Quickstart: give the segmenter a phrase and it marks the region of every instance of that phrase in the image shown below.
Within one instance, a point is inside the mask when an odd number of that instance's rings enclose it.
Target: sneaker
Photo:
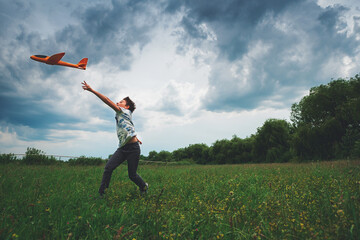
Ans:
[[[148,183],[145,183],[145,187],[142,189],[140,189],[140,193],[141,195],[145,195],[147,192],[149,188],[149,187]]]

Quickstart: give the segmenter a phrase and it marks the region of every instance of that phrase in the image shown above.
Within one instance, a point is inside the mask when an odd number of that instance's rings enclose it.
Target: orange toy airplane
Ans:
[[[77,64],[73,64],[62,61],[60,61],[61,59],[65,54],[65,52],[61,53],[58,53],[51,56],[38,55],[34,55],[30,57],[32,59],[36,61],[42,62],[51,65],[58,65],[76,68],[86,70],[86,66],[88,61],[88,58],[84,58]]]

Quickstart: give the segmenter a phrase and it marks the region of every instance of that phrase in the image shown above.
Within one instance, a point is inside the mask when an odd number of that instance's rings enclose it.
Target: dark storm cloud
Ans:
[[[0,35],[4,37],[9,34],[12,29],[12,28],[16,23],[16,17],[20,15],[20,16],[25,17],[29,15],[30,13],[29,8],[30,2],[24,1],[25,2],[19,1],[18,0],[12,1],[11,1],[10,5],[9,2],[5,0],[1,0],[0,3],[0,26],[1,32],[0,30]]]
[[[32,9],[33,5],[29,4],[25,1],[16,0],[10,2],[0,1],[1,10],[0,19],[0,35],[4,39],[0,48],[0,113],[0,120],[2,128],[9,126],[10,130],[16,132],[19,137],[25,139],[44,140],[48,138],[49,129],[71,129],[71,125],[89,120],[70,116],[66,112],[62,113],[54,107],[49,106],[42,100],[51,99],[54,103],[57,99],[61,100],[62,96],[54,90],[46,89],[41,86],[34,86],[34,72],[38,78],[45,79],[51,78],[63,70],[59,67],[50,67],[44,64],[38,64],[29,59],[29,55],[38,54],[50,55],[59,52],[66,51],[63,61],[76,62],[83,57],[88,57],[90,66],[105,60],[110,62],[112,66],[122,70],[129,69],[132,63],[132,54],[130,50],[132,46],[137,45],[141,48],[149,41],[149,32],[154,25],[153,8],[145,1],[117,1],[105,2],[80,8],[70,9],[75,5],[69,4],[70,15],[79,20],[67,24],[55,31],[41,32],[44,28],[38,30],[36,25],[26,22],[26,19],[31,19],[31,14],[40,14],[35,18],[47,22],[51,20],[56,22],[55,16],[47,15],[43,10],[43,4],[37,5],[37,9]],[[109,116],[108,112],[100,108],[92,111],[100,116]],[[20,94],[19,88],[28,88],[28,94]],[[113,130],[113,126],[103,127],[103,130]],[[80,129],[92,131],[99,130],[84,127]],[[67,22],[67,19],[61,19],[61,16],[56,16],[59,21]],[[32,130],[27,132],[23,131],[24,127]],[[66,87],[65,80],[62,84]]]
[[[357,56],[359,43],[355,34],[348,36],[345,30],[349,27],[343,18],[348,9],[340,5],[336,5],[323,9],[314,2],[310,1],[240,1],[180,1],[171,1],[165,10],[172,14],[182,10],[185,14],[180,24],[186,32],[179,36],[183,43],[199,46],[206,37],[201,27],[203,23],[216,34],[216,45],[219,50],[217,60],[212,66],[212,70],[209,80],[209,91],[203,102],[206,109],[211,110],[229,111],[255,108],[262,105],[266,101],[276,101],[284,107],[292,105],[296,91],[308,89],[318,83],[331,80],[319,77],[321,69],[330,59],[341,58],[346,55],[352,57]],[[358,30],[355,24],[354,31]]]
[[[141,48],[150,41],[149,33],[156,23],[152,11],[152,5],[145,1],[117,1],[113,0],[110,6],[103,4],[98,4],[81,11],[73,13],[78,17],[80,21],[78,25],[70,25],[56,33],[56,39],[72,49],[77,55],[86,56],[91,60],[90,64],[98,63],[106,58],[112,62],[112,64],[122,70],[126,70],[130,68],[132,61],[131,47],[137,45]]]
[[[30,137],[27,133],[20,130],[25,126],[31,129],[35,129],[31,134],[32,139],[41,140],[47,139],[48,130],[59,128],[59,123],[70,123],[79,120],[75,118],[67,115],[65,113],[58,113],[56,109],[44,103],[43,99],[60,99],[61,97],[52,89],[44,89],[42,86],[42,79],[53,76],[61,70],[58,68],[50,68],[44,64],[37,64],[30,59],[30,49],[35,49],[34,52],[43,53],[48,52],[56,46],[52,39],[42,40],[39,34],[35,32],[31,32],[20,24],[17,29],[17,36],[10,39],[5,46],[1,46],[0,61],[0,122],[4,125],[9,124],[19,137],[24,139]],[[34,79],[34,73],[39,72],[36,78],[40,79]],[[31,82],[37,80],[39,85]]]
[[[252,36],[253,28],[269,13],[276,15],[280,13],[289,6],[293,5],[295,1],[298,3],[302,1],[275,0],[269,1],[261,1],[257,0],[253,1],[242,0],[222,1],[213,0],[209,1],[205,0],[197,1],[180,1],[182,5],[173,2],[180,2],[175,0],[176,1],[171,1],[166,9],[167,12],[172,13],[185,7],[186,13],[181,23],[190,38],[204,38],[204,34],[201,34],[201,29],[199,26],[203,23],[207,23],[216,34],[217,38],[218,46],[221,50],[221,54],[223,54],[231,61],[236,59],[241,56],[247,49]]]
[[[149,41],[149,31],[153,28],[156,23],[154,13],[154,4],[143,1],[119,1],[113,0],[90,5],[87,7],[85,3],[82,8],[77,8],[73,3],[69,5],[69,11],[74,18],[79,21],[74,22],[70,22],[52,34],[44,34],[38,31],[36,25],[24,27],[27,25],[20,22],[21,18],[26,19],[32,12],[31,6],[25,1],[14,1],[11,3],[0,2],[0,6],[4,7],[0,16],[1,22],[1,33],[6,40],[10,37],[15,37],[18,41],[19,46],[24,42],[28,43],[28,48],[32,52],[38,52],[44,54],[51,54],[55,51],[60,50],[71,52],[71,56],[87,56],[91,59],[90,63],[94,64],[108,57],[114,59],[114,62],[119,62],[119,69],[127,69],[131,64],[131,54],[130,49],[133,45],[137,44],[141,47]],[[47,16],[45,12],[41,12],[37,18],[47,22],[54,16]],[[61,21],[67,22],[67,19],[57,19]],[[37,9],[33,14],[39,13]],[[8,37],[6,33],[12,33]],[[74,5],[75,9],[70,9]]]
[[[347,11],[348,9],[340,5],[336,5],[333,7],[327,7],[324,12],[321,13],[318,18],[320,22],[324,27],[327,30],[333,32],[337,27],[342,28],[346,28],[346,23],[339,21],[339,18],[343,12]]]
[[[80,57],[89,57],[89,65],[94,64],[106,59],[121,70],[127,69],[131,66],[132,58],[131,47],[137,44],[140,48],[150,41],[149,33],[153,28],[156,23],[155,17],[153,12],[153,5],[143,1],[120,1],[112,0],[111,4],[105,3],[100,3],[93,6],[68,10],[78,21],[67,24],[62,28],[52,34],[44,34],[38,31],[35,25],[31,28],[20,20],[31,13],[31,6],[21,1],[17,1],[7,4],[0,2],[4,7],[0,15],[1,23],[1,35],[6,40],[0,48],[8,49],[5,52],[10,52],[12,48],[14,52],[19,51],[19,47],[25,47],[27,52],[34,54],[41,54],[48,55],[63,51],[67,52],[65,58],[70,62],[78,62]],[[9,56],[3,53],[1,56],[2,63],[6,63]],[[24,65],[29,59],[27,58],[18,59],[20,64]],[[47,16],[43,14],[38,16],[46,21],[53,16]],[[47,75],[56,68],[53,68],[48,72],[43,72]]]
[[[19,97],[8,97],[0,96],[0,122],[5,125],[7,125],[3,123],[10,123],[10,131],[15,131],[20,139],[27,140],[46,140],[49,138],[47,136],[49,129],[62,129],[57,125],[60,123],[72,123],[75,119],[71,117],[55,112],[51,110],[50,105],[46,108],[42,105],[35,99],[26,99]],[[25,126],[32,130],[29,136],[29,132],[20,130]]]

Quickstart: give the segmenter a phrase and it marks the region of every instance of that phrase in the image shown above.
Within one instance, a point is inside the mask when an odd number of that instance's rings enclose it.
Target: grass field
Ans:
[[[0,165],[1,199],[1,212],[0,239],[360,239],[360,161],[340,161],[321,163],[202,166],[140,166],[139,173],[151,186],[147,196],[140,198],[137,187],[128,179],[126,163],[116,169],[105,199],[94,200],[102,175],[103,167],[31,166],[12,164]]]

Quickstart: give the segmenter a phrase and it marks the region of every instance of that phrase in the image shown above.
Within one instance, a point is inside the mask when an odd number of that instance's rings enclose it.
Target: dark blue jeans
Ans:
[[[136,173],[139,161],[140,155],[140,148],[139,143],[131,143],[119,148],[118,148],[109,160],[106,165],[104,171],[101,184],[99,190],[99,192],[101,195],[105,193],[105,189],[109,187],[110,182],[112,173],[120,164],[127,160],[128,166],[128,175],[131,181],[132,181],[141,189],[145,188],[145,183],[140,176]]]

